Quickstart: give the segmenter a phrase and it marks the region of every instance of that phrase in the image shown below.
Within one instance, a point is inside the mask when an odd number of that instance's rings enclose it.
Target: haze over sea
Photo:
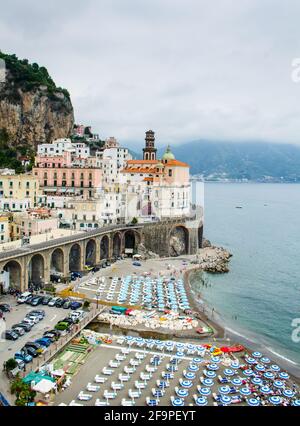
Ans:
[[[201,296],[210,307],[214,307],[230,330],[234,330],[244,337],[260,344],[260,349],[271,350],[279,356],[282,361],[291,360],[291,368],[300,364],[300,343],[293,342],[291,336],[293,330],[291,323],[294,318],[300,318],[300,185],[292,184],[235,184],[207,183],[205,193],[205,235],[213,244],[223,246],[234,255],[230,263],[230,273],[222,275],[206,275],[209,285],[199,285],[199,279],[193,279],[193,289],[197,292],[201,292]]]

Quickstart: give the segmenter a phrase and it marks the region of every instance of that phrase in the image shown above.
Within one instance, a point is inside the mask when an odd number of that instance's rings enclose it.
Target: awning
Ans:
[[[33,390],[37,392],[45,394],[49,392],[53,389],[55,388],[56,384],[48,380],[44,379],[37,384],[33,387]]]

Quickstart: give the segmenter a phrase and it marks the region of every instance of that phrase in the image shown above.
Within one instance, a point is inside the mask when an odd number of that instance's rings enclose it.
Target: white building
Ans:
[[[66,152],[70,152],[74,157],[81,158],[88,158],[90,155],[90,149],[85,143],[79,142],[72,143],[70,139],[66,138],[64,139],[58,139],[54,141],[50,144],[44,144],[38,145],[38,155],[43,156],[50,156],[48,157],[57,156],[62,156]]]

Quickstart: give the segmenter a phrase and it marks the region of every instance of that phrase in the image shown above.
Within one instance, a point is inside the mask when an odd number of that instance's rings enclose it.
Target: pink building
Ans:
[[[46,194],[51,195],[49,194],[57,195],[62,194],[81,195],[85,198],[89,198],[93,197],[95,193],[102,185],[102,171],[97,168],[93,168],[89,166],[75,166],[72,161],[71,155],[69,152],[65,152],[62,156],[55,157],[45,156],[36,156],[36,166],[33,170],[33,174],[38,178],[41,187]]]

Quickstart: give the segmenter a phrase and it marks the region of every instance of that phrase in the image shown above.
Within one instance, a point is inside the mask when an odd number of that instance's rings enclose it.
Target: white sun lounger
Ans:
[[[108,406],[110,405],[108,401],[102,401],[99,399],[97,399],[95,403],[95,406]]]
[[[104,398],[107,399],[115,399],[117,395],[117,393],[115,392],[111,392],[107,390],[105,390],[104,393]]]
[[[77,399],[83,401],[88,401],[92,399],[93,397],[92,395],[88,394],[86,394],[82,391],[81,391],[78,396]]]
[[[124,386],[122,383],[118,383],[112,382],[111,385],[111,387],[114,391],[121,390],[125,387]]]
[[[117,354],[115,357],[116,360],[120,362],[126,360],[126,356],[125,355]]]
[[[94,379],[95,383],[97,383],[104,384],[108,379],[104,377],[97,375],[97,377],[96,375]]]
[[[124,372],[127,374],[133,374],[136,370],[136,368],[131,368],[127,366],[124,367]]]
[[[131,366],[135,367],[139,366],[141,362],[139,360],[131,359],[129,363]]]
[[[151,380],[152,376],[152,374],[149,374],[141,372],[140,374],[140,378],[141,380],[145,380],[147,381]]]
[[[121,404],[121,406],[132,406],[136,405],[135,401],[131,400],[122,399]]]
[[[109,363],[109,367],[114,368],[119,368],[120,366],[120,362],[118,362],[111,360]]]
[[[104,367],[102,371],[103,374],[106,375],[111,376],[113,374],[113,370],[107,369],[109,368]]]
[[[145,369],[147,369],[145,370],[149,373],[153,373],[156,372],[157,368],[158,367],[152,366],[151,366],[147,364]]]
[[[121,349],[122,354],[124,354],[128,355],[130,353],[130,349],[124,348]]]
[[[93,385],[90,383],[88,383],[87,388],[86,386],[87,391],[92,392],[98,392],[100,390],[100,386]]]
[[[125,375],[119,374],[118,379],[122,382],[128,382],[131,378],[131,376],[129,375]]]
[[[131,389],[129,389],[128,393],[129,397],[133,399],[137,399],[141,396],[141,392],[139,391],[134,391]]]
[[[138,390],[145,389],[147,386],[148,385],[144,383],[146,382],[143,382],[135,381],[135,385],[136,389],[140,389]]]
[[[76,401],[74,400],[68,405],[71,406],[85,406],[82,404],[76,403]]]

